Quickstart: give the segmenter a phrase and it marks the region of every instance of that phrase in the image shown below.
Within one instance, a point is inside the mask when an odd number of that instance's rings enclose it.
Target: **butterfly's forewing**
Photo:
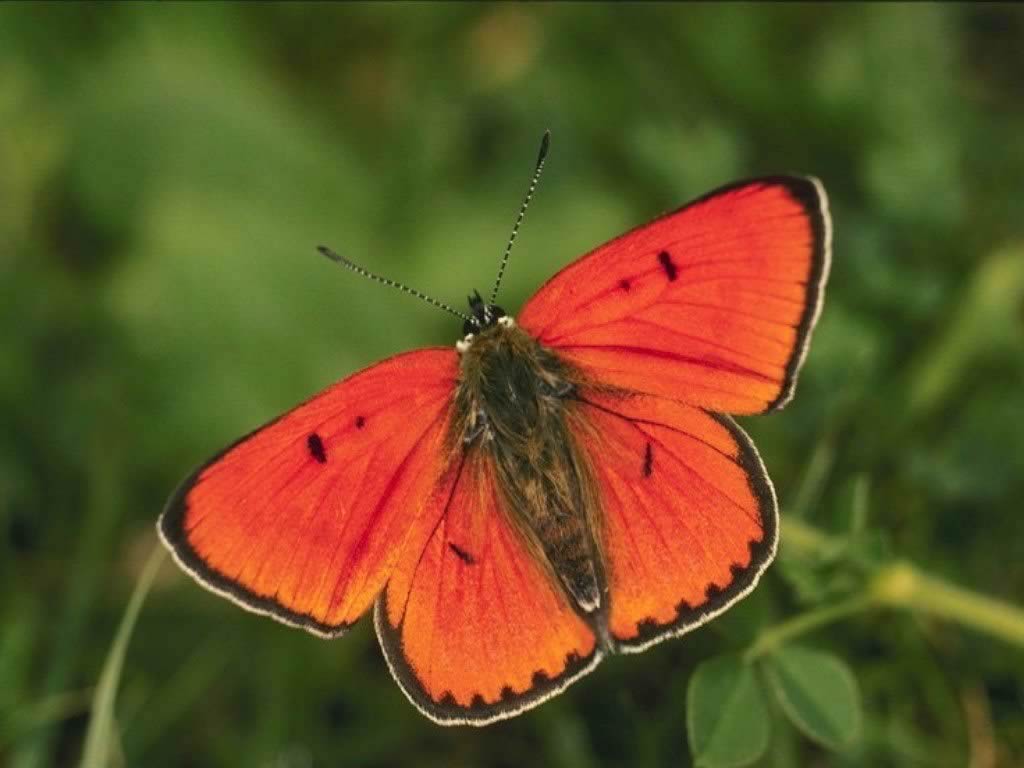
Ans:
[[[791,397],[797,372],[819,310],[828,269],[830,230],[826,198],[821,185],[814,179],[782,176],[752,180],[725,187],[602,246],[559,272],[526,304],[516,321],[528,332],[603,383],[673,398],[713,411],[737,414],[753,414],[780,407]]]
[[[374,612],[378,637],[392,672],[411,701],[426,715],[438,722],[483,724],[513,715],[548,698],[594,667],[602,656],[592,629],[572,608],[557,579],[528,548],[508,517],[495,484],[495,472],[488,456],[473,449],[452,475],[444,515],[422,540],[408,546]]]
[[[339,634],[366,612],[382,588],[417,522],[431,527],[441,511],[430,504],[449,460],[444,447],[457,371],[456,351],[449,349],[427,349],[393,357],[343,380],[226,449],[187,478],[173,496],[160,519],[159,532],[181,565],[202,584],[250,609],[327,636]]]
[[[777,538],[777,509],[773,489],[762,464],[747,436],[729,417],[709,414],[701,409],[656,396],[585,394],[577,423],[578,440],[589,450],[602,500],[604,521],[602,537],[609,596],[608,630],[618,649],[629,652],[641,650],[665,637],[680,634],[707,621],[751,590],[774,555]]]

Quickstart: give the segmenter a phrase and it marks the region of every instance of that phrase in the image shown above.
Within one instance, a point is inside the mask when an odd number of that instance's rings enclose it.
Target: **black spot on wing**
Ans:
[[[366,421],[364,417],[360,415],[356,418],[355,422],[355,426],[359,429],[363,429],[365,425]]]
[[[449,542],[449,547],[454,554],[464,563],[468,565],[473,565],[476,561],[474,556],[470,553],[451,542]]]
[[[321,438],[318,434],[314,432],[309,435],[307,439],[307,447],[310,454],[318,463],[323,464],[327,462],[327,457],[325,447]]]
[[[645,449],[645,453],[642,471],[644,477],[650,477],[653,472],[653,451],[651,443],[647,441]]]
[[[279,423],[281,416],[264,424],[226,447],[192,472],[176,489],[166,505],[158,521],[159,532],[164,543],[172,550],[180,565],[194,578],[204,586],[226,596],[253,611],[271,616],[290,625],[304,629],[322,637],[338,637],[352,627],[351,623],[341,622],[334,624],[325,623],[309,613],[302,613],[288,608],[273,597],[257,594],[209,565],[192,546],[184,522],[189,506],[190,493],[200,481],[200,476],[208,469],[223,459],[226,454],[274,424]]]
[[[624,278],[619,281],[619,287],[624,291],[629,292],[631,288],[631,281]]]
[[[762,530],[759,535],[748,540],[750,559],[746,565],[730,563],[730,581],[722,587],[712,584],[707,587],[704,600],[695,605],[690,605],[684,600],[677,603],[675,620],[660,623],[649,616],[637,622],[637,637],[625,639],[615,638],[619,648],[639,649],[659,640],[686,632],[727,608],[749,592],[755,582],[773,558],[778,535],[777,505],[773,489],[750,439],[732,419],[726,416],[712,415],[718,422],[728,429],[737,441],[740,449],[739,463],[747,473],[749,486],[758,502]]]
[[[669,252],[663,250],[658,254],[657,258],[670,283],[678,278],[678,268],[673,261]]]

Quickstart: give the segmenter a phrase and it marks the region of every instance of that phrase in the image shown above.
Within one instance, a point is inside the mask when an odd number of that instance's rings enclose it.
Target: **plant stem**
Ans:
[[[1024,648],[1024,610],[1012,604],[973,592],[923,572],[910,563],[898,561],[881,569],[872,585],[872,596],[877,603],[918,611],[940,618],[951,620]]]
[[[951,621],[998,638],[1017,646],[1024,647],[1024,611],[1018,606],[963,588],[926,572],[908,561],[896,560],[881,567],[870,582],[866,594],[800,615],[766,630],[747,651],[747,657],[753,658],[776,647],[782,642],[840,618],[874,606],[888,606],[917,611],[934,617]],[[793,557],[820,557],[836,552],[843,546],[842,539],[826,534],[800,520],[787,518],[783,522],[783,552]]]
[[[743,654],[744,662],[750,662],[765,654],[772,652],[790,640],[825,625],[870,608],[874,603],[872,595],[860,595],[837,603],[806,612],[768,628],[759,634],[756,640]]]
[[[129,641],[137,619],[147,594],[165,557],[166,551],[160,544],[156,544],[137,581],[104,664],[93,698],[91,715],[86,734],[80,768],[106,768],[111,762],[111,756],[119,750],[119,736],[115,733],[114,708],[116,693]]]

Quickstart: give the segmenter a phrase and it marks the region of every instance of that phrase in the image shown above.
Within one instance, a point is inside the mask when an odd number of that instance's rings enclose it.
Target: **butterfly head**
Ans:
[[[473,295],[469,296],[468,300],[471,312],[471,318],[464,323],[463,331],[464,335],[477,334],[496,325],[507,316],[505,311],[496,304],[486,304],[478,292],[474,291]]]

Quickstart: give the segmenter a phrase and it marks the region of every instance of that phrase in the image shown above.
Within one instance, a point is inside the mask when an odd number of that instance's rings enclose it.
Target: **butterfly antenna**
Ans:
[[[496,299],[506,266],[515,240],[526,211],[538,184],[548,152],[550,143],[550,131],[546,130],[544,134],[541,143],[534,172],[526,195],[520,209],[500,264],[495,284],[487,305],[493,305]]]
[[[316,248],[322,255],[335,262],[364,277],[393,288],[418,298],[433,306],[443,310],[467,322],[473,322],[473,318],[455,309],[449,305],[403,284],[377,275],[356,264],[347,258],[325,246],[321,245]]]

